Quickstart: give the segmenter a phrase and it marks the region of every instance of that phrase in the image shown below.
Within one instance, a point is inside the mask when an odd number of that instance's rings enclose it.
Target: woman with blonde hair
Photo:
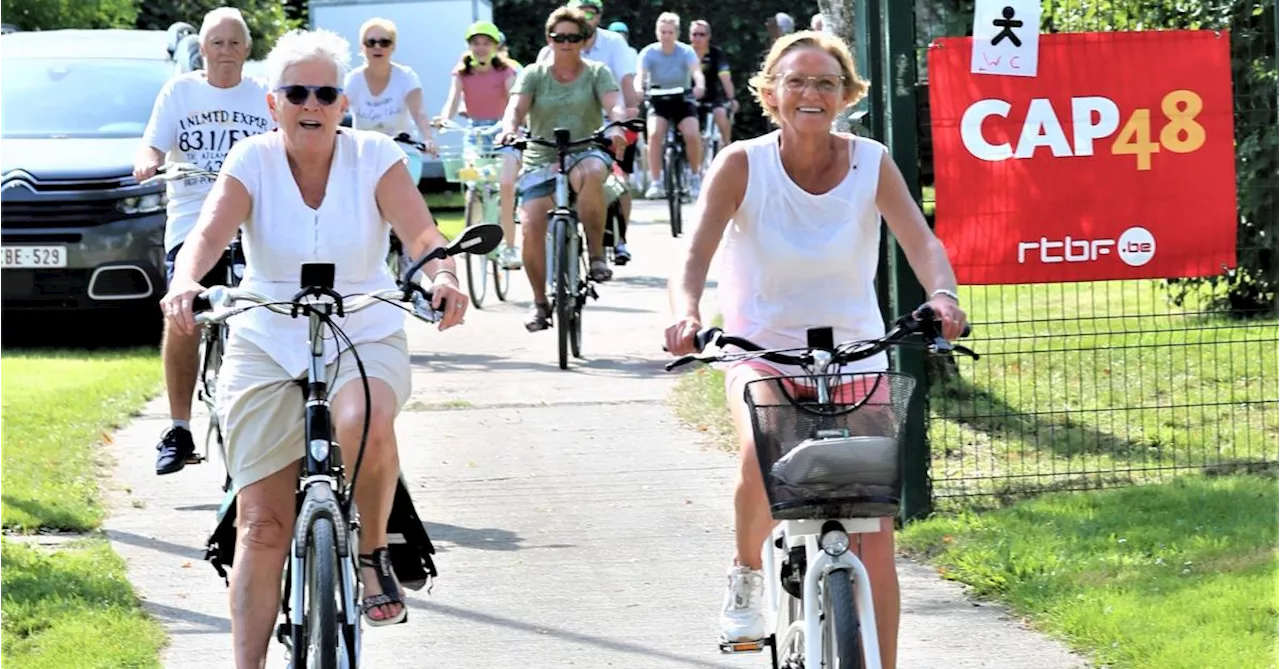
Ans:
[[[503,35],[492,22],[479,21],[469,26],[465,34],[468,47],[453,70],[451,88],[443,110],[435,122],[442,122],[456,115],[460,103],[465,106],[467,116],[473,129],[495,126],[502,119],[517,73],[517,65],[498,51]],[[515,203],[515,183],[519,168],[518,153],[510,149],[502,149],[503,165],[500,177],[500,221],[504,235],[503,243],[499,251],[499,261],[505,269],[520,269],[522,264],[515,241],[514,207]]]
[[[847,45],[831,34],[805,31],[780,37],[749,84],[764,113],[778,129],[766,135],[730,145],[713,160],[697,208],[697,224],[684,260],[669,284],[674,323],[665,331],[665,346],[674,356],[693,352],[693,338],[703,325],[700,303],[710,263],[718,250],[723,250],[719,292],[725,331],[771,348],[805,347],[807,327],[832,326],[837,342],[878,338],[886,332],[875,291],[882,217],[906,255],[948,339],[958,338],[967,320],[956,295],[956,281],[945,249],[930,230],[899,169],[880,142],[830,130],[837,113],[864,97],[868,84],[857,76]],[[741,453],[741,467],[734,498],[736,546],[720,621],[726,641],[757,640],[765,634],[761,548],[774,526],[758,463],[744,385],[759,378],[802,374],[757,359],[734,364],[726,370],[725,386]],[[860,555],[869,573],[884,668],[895,667],[900,603],[893,544],[893,518],[883,518],[880,532],[862,535]],[[884,353],[845,367],[843,373],[873,373],[887,369]]]
[[[397,38],[396,24],[386,19],[372,18],[364,23],[359,32],[364,65],[351,71],[343,83],[344,92],[350,102],[353,128],[377,131],[392,137],[405,133],[412,135],[415,127],[428,153],[436,153],[429,115],[424,104],[420,79],[413,69],[392,60]],[[416,185],[421,176],[422,163],[419,157],[409,152],[410,173]]]

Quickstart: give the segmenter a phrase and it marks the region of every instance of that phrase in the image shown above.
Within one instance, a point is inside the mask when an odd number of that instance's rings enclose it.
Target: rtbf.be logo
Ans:
[[[1037,241],[1018,241],[1018,264],[1037,261],[1048,264],[1066,262],[1070,263],[1095,262],[1113,254],[1127,265],[1136,267],[1147,264],[1154,256],[1156,249],[1156,242],[1151,232],[1144,228],[1135,226],[1126,230],[1116,239],[1079,239],[1067,236],[1061,239],[1042,237]]]

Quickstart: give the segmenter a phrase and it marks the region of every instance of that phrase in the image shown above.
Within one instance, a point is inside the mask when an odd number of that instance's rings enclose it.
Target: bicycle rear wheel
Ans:
[[[823,588],[826,611],[824,617],[827,627],[825,631],[836,660],[835,669],[862,669],[864,665],[861,649],[860,625],[854,599],[852,572],[846,568],[832,569],[824,578]]]
[[[305,654],[299,654],[295,645],[295,668],[336,669],[339,643],[338,630],[337,596],[338,592],[336,535],[333,522],[330,518],[321,516],[314,519],[309,533],[305,565],[306,571],[306,610],[304,626]]]
[[[466,254],[468,289],[473,305],[478,309],[482,309],[484,300],[487,295],[487,271],[490,259],[487,255],[477,254]],[[482,200],[477,188],[468,188],[464,214],[464,227],[470,227],[484,222],[484,209]]]
[[[561,370],[568,368],[570,341],[575,297],[571,291],[573,268],[571,263],[577,262],[577,258],[571,255],[570,220],[565,218],[559,218],[554,221],[555,229],[554,237],[556,265],[555,306],[555,325],[558,335],[558,362]]]

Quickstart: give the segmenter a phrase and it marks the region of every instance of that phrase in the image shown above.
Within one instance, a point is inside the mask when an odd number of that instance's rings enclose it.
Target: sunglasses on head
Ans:
[[[549,38],[553,40],[556,43],[563,43],[568,42],[574,44],[582,42],[586,39],[585,35],[579,33],[565,34],[561,34],[552,32],[548,34]]]
[[[330,106],[337,100],[343,89],[332,86],[290,85],[277,88],[278,92],[283,92],[286,99],[292,104],[301,106],[306,103],[313,91],[317,100],[321,106]]]
[[[393,40],[389,38],[369,38],[364,41],[364,45],[369,48],[379,47],[388,48],[394,44]]]

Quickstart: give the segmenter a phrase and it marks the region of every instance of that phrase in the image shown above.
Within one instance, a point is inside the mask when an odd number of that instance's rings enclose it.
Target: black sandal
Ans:
[[[550,303],[541,303],[535,302],[534,307],[530,316],[525,322],[526,330],[530,333],[547,329],[552,326],[551,318],[552,316]]]
[[[609,267],[606,259],[602,257],[591,258],[589,273],[591,280],[600,283],[606,282],[611,280],[613,276],[613,272]]]
[[[407,620],[408,610],[401,590],[393,572],[387,547],[376,548],[371,554],[358,554],[360,567],[374,569],[383,593],[363,598],[361,605],[363,615],[369,625],[375,627],[402,623]],[[379,620],[370,616],[370,611],[378,607],[397,604],[401,607],[399,613],[388,618]]]

